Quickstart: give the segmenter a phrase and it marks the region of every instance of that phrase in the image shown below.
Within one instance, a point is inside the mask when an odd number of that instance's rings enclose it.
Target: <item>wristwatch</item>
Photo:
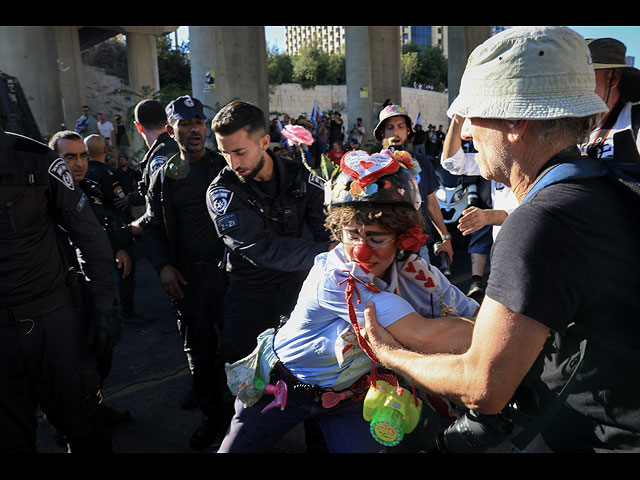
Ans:
[[[447,240],[452,239],[452,235],[451,234],[447,234],[443,236],[442,235],[442,240],[443,242]]]

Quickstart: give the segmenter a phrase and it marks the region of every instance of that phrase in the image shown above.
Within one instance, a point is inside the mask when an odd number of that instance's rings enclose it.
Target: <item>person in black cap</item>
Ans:
[[[167,131],[179,146],[179,152],[171,157],[152,175],[149,192],[150,218],[144,233],[149,235],[148,249],[151,262],[159,275],[162,286],[173,302],[179,331],[184,342],[184,349],[193,379],[193,386],[197,402],[204,415],[203,423],[191,437],[190,444],[193,449],[203,449],[220,440],[226,425],[220,425],[220,414],[223,380],[219,354],[219,331],[226,287],[225,273],[219,266],[223,258],[224,246],[209,218],[205,199],[208,186],[226,164],[223,157],[205,147],[206,131],[205,117],[202,102],[190,96],[181,96],[170,103],[166,109],[168,122]]]
[[[592,59],[596,80],[596,92],[608,106],[609,112],[603,119],[598,128],[591,133],[588,143],[583,146],[583,151],[588,152],[593,156],[601,157],[614,156],[614,134],[630,128],[638,150],[640,151],[640,139],[638,135],[638,131],[640,124],[640,105],[634,106],[640,99],[640,70],[626,64],[625,60],[626,46],[618,40],[611,38],[599,38],[597,39],[588,39],[587,42]]]

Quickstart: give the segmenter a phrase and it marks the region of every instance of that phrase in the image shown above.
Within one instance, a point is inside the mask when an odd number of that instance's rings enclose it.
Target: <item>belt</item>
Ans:
[[[5,308],[0,310],[0,326],[4,326],[16,324],[21,321],[46,314],[56,310],[64,306],[71,304],[71,294],[68,288],[65,289],[32,302],[18,306]]]
[[[322,401],[323,405],[326,409],[334,406],[340,401],[350,398],[354,401],[361,401],[369,386],[369,375],[364,376],[359,379],[347,389],[340,392],[335,392],[330,388],[321,387],[317,385],[312,385],[304,383],[299,380],[279,361],[273,367],[294,390],[303,392],[313,396],[315,401]]]

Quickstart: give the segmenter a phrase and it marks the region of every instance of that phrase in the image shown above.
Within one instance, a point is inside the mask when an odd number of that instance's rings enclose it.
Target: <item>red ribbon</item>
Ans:
[[[422,229],[419,227],[414,227],[409,229],[407,233],[399,236],[396,243],[397,247],[401,250],[408,251],[418,252],[425,243],[428,238],[429,240],[429,235],[422,232]]]

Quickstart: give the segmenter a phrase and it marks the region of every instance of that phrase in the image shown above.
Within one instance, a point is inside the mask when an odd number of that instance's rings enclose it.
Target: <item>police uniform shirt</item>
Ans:
[[[274,162],[274,182],[277,186],[277,194],[274,199],[268,195],[257,185],[263,182],[251,181],[241,182],[229,167],[225,167],[211,185],[207,194],[209,212],[217,232],[228,248],[227,271],[231,278],[256,285],[291,285],[303,281],[313,264],[314,256],[328,249],[329,235],[324,226],[324,194],[322,181],[299,163],[277,157],[268,151]]]
[[[0,252],[0,306],[12,306],[24,304],[60,290],[66,286],[66,265],[58,245],[55,230],[56,223],[62,226],[85,260],[83,267],[87,276],[91,279],[89,288],[95,299],[97,307],[111,307],[115,296],[112,274],[112,254],[107,237],[87,203],[87,198],[73,178],[64,161],[45,145],[25,137],[0,130]]]

